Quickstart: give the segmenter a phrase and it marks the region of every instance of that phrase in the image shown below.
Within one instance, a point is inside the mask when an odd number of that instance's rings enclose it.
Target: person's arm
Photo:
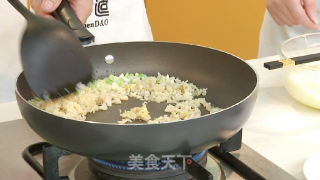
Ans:
[[[59,5],[61,2],[61,0],[30,0],[30,3],[32,8],[35,12],[37,14],[45,17],[52,18],[53,18],[51,14]],[[87,19],[90,15],[92,11],[92,0],[68,0],[72,9],[73,9],[78,17],[81,21],[83,23],[85,23]]]
[[[318,17],[316,4],[316,0],[267,0],[267,9],[275,21],[280,25],[287,25],[289,26],[302,25],[307,28],[320,30],[320,26],[318,22]]]

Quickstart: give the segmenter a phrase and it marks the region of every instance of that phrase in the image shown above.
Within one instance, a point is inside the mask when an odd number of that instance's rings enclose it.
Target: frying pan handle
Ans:
[[[68,180],[69,178],[65,176],[66,177],[59,177],[59,174],[58,161],[60,157],[69,154],[69,153],[54,146],[53,146],[46,142],[42,142],[34,144],[33,144],[29,146],[24,150],[22,154],[25,161],[44,179],[63,180]],[[44,155],[43,156],[43,166],[33,157],[40,154]]]
[[[92,34],[87,30],[79,19],[71,8],[67,0],[62,0],[61,4],[59,6],[56,10],[56,11],[52,13],[53,16],[61,21],[65,24],[72,30],[82,43],[83,45],[88,44],[94,41],[94,35]]]

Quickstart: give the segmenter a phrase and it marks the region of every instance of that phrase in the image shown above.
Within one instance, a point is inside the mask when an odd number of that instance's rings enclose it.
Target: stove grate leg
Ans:
[[[70,154],[68,152],[53,146],[52,146],[48,143],[44,142],[40,142],[40,143],[33,144],[29,146],[24,150],[22,154],[24,159],[44,180],[68,180],[70,179],[66,176],[59,177],[59,172],[58,161],[60,157]],[[39,154],[43,154],[43,166],[33,157]]]

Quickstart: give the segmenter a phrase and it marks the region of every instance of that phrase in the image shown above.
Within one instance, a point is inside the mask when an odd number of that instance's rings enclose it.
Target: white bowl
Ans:
[[[288,93],[295,99],[300,102],[304,104],[315,108],[320,109],[320,61],[310,63],[289,67],[284,78],[284,85]],[[281,47],[281,55],[283,59],[306,55],[311,54],[320,53],[320,33],[314,33],[310,34],[306,34],[296,37],[290,39],[284,42]]]

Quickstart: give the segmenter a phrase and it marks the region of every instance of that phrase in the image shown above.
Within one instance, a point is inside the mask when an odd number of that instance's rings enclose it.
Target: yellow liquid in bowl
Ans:
[[[314,63],[310,63],[306,65],[297,66],[293,68],[286,74],[284,84],[286,89],[291,96],[300,102],[304,104],[315,108],[320,109],[320,65],[319,61]]]

